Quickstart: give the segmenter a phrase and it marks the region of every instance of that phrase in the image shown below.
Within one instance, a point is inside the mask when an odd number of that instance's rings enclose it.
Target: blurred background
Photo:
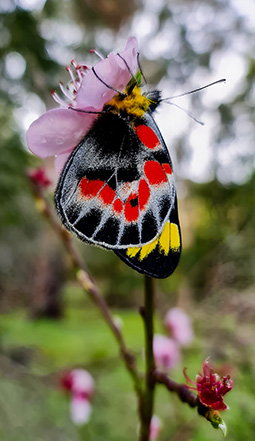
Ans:
[[[0,265],[0,439],[6,441],[68,441],[89,440],[125,441],[136,438],[137,425],[136,404],[131,381],[118,356],[118,349],[99,313],[77,285],[70,263],[56,234],[36,210],[26,171],[43,163],[28,152],[24,135],[31,122],[55,104],[49,92],[58,87],[59,80],[69,81],[65,68],[72,59],[93,64],[99,60],[88,49],[95,48],[104,54],[123,49],[129,36],[135,35],[139,43],[141,65],[148,84],[161,90],[164,97],[170,97],[225,77],[227,82],[173,101],[206,125],[199,125],[183,111],[166,103],[157,110],[156,120],[170,150],[176,174],[180,219],[183,236],[183,251],[179,267],[170,278],[157,282],[157,332],[164,332],[162,320],[168,308],[178,305],[190,315],[194,327],[195,339],[183,350],[181,363],[170,374],[178,381],[183,381],[182,368],[187,365],[189,375],[192,379],[208,355],[217,367],[224,366],[234,379],[234,389],[225,400],[231,409],[222,415],[228,426],[228,439],[235,441],[255,438],[255,348],[254,344],[255,320],[254,148],[255,6],[253,0],[211,0],[207,2],[199,0],[97,0],[0,0],[0,15]],[[124,265],[113,253],[87,246],[75,241],[90,272],[96,280],[114,314],[121,317],[127,343],[135,352],[142,368],[143,328],[137,311],[143,300],[143,277]],[[155,413],[164,421],[160,441],[209,441],[220,439],[222,435],[214,430],[196,412],[160,387],[157,392]],[[88,425],[78,429],[69,417],[69,399],[60,391],[59,380],[64,370],[82,366],[93,375],[96,385],[92,417]],[[52,202],[56,178],[52,159],[43,162],[53,183],[47,193],[48,200]]]

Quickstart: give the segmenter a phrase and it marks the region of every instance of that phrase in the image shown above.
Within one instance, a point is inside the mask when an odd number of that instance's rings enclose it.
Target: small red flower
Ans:
[[[27,175],[30,180],[33,184],[38,186],[44,189],[51,185],[51,182],[47,176],[44,168],[42,167],[37,167],[39,168],[31,169],[27,172]]]
[[[214,373],[209,361],[208,357],[203,364],[203,376],[199,371],[196,378],[196,382],[192,381],[186,374],[186,367],[183,371],[184,375],[186,379],[186,383],[190,383],[195,385],[196,387],[191,386],[187,384],[185,385],[190,389],[197,390],[201,403],[218,411],[225,410],[229,407],[223,402],[223,396],[232,389],[233,383],[229,375],[221,377],[216,373]]]

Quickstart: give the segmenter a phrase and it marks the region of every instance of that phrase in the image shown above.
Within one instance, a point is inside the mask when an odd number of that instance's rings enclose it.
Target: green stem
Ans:
[[[145,387],[143,396],[142,405],[140,410],[141,422],[140,436],[139,441],[149,441],[150,424],[153,412],[155,382],[154,376],[155,366],[153,351],[153,335],[154,331],[153,322],[154,302],[155,292],[154,279],[153,279],[145,275],[145,300],[144,305],[143,314],[145,333],[145,362],[146,368],[145,383]]]

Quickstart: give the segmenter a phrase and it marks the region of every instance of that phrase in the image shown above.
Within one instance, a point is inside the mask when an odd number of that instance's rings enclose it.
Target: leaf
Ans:
[[[211,425],[216,429],[220,429],[224,437],[226,436],[227,432],[227,427],[224,421],[221,417],[218,412],[213,410],[214,409],[210,409],[206,416],[207,420],[210,421]]]

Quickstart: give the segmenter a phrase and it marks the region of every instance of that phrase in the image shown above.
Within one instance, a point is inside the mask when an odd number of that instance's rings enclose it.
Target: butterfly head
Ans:
[[[123,93],[116,94],[110,102],[105,104],[104,110],[108,109],[115,113],[119,114],[128,115],[134,118],[142,118],[146,112],[150,111],[148,110],[154,111],[159,104],[161,95],[159,91],[150,92],[146,94],[142,93],[140,85],[142,76],[140,70],[135,77],[131,78]]]

